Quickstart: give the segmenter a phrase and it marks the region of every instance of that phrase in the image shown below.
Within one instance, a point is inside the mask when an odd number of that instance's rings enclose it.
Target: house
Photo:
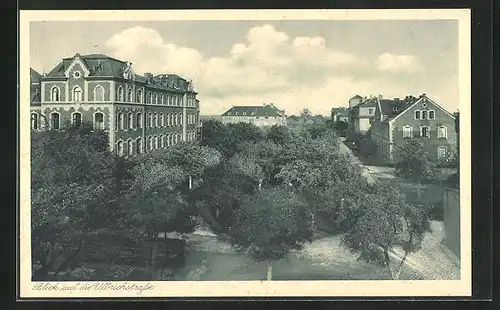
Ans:
[[[372,97],[368,98],[357,95],[349,100],[349,124],[347,137],[352,139],[355,134],[365,134],[371,128],[371,124],[375,116],[375,112],[378,105],[377,102],[378,97]]]
[[[416,137],[422,137],[426,139],[425,147],[433,160],[439,160],[446,159],[450,154],[456,150],[457,140],[457,134],[455,131],[455,117],[434,101],[428,98],[426,94],[423,94],[417,98],[412,96],[408,96],[402,100],[398,98],[390,99],[377,98],[370,100],[376,103],[375,108],[375,114],[370,127],[370,137],[377,144],[378,152],[382,159],[388,163],[396,163],[400,160],[397,150],[404,144],[406,139],[410,139]]]
[[[62,59],[49,73],[41,75],[31,69],[31,87],[32,94],[30,108],[32,130],[57,130],[69,125],[79,126],[83,123],[90,123],[95,130],[103,130],[108,132],[110,150],[115,151],[121,156],[132,156],[136,154],[165,148],[183,141],[195,140],[199,134],[199,101],[190,81],[173,74],[160,74],[155,76],[149,72],[142,75],[135,74],[130,63],[101,54],[81,55],[77,53],[72,57]]]
[[[331,113],[331,120],[334,122],[344,122],[348,123],[349,121],[349,109],[344,107],[340,107],[336,108],[332,108]]]
[[[277,125],[286,126],[286,117],[285,110],[281,110],[272,103],[268,104],[264,104],[261,106],[234,106],[232,107],[221,115],[221,119],[223,124],[245,122],[254,124],[260,127]]]

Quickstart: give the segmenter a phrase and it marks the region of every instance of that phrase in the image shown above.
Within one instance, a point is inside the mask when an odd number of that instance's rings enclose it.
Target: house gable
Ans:
[[[69,65],[67,69],[65,70],[64,75],[68,78],[71,76],[69,75],[73,73],[77,70],[82,70],[83,72],[83,77],[88,77],[90,73],[90,71],[82,60],[79,54],[77,54],[74,58],[73,62]]]

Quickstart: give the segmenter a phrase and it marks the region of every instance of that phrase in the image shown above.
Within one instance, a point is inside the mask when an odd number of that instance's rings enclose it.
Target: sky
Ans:
[[[131,61],[136,73],[175,73],[192,80],[198,95],[202,115],[218,115],[233,106],[273,103],[288,114],[299,114],[305,107],[314,114],[329,115],[333,107],[347,106],[349,98],[357,94],[362,96],[381,95],[385,98],[403,98],[407,95],[417,96],[423,93],[451,112],[458,110],[458,21],[454,20],[276,20],[220,21],[88,22],[66,22],[60,21],[30,22],[30,66],[41,73],[49,71],[64,58],[79,54],[101,53],[125,61]]]

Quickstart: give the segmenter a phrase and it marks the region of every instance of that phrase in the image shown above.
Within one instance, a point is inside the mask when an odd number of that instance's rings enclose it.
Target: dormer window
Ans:
[[[392,111],[393,109],[393,112],[397,112],[398,108],[397,107],[393,107]]]
[[[232,115],[232,113],[230,112],[228,112],[228,115]]]

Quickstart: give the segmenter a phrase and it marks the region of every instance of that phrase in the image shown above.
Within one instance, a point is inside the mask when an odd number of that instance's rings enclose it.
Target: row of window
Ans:
[[[158,113],[149,113],[145,124],[146,128],[178,126],[182,126],[183,122],[181,113],[166,113],[166,120],[164,113],[156,114]],[[132,129],[139,128],[143,128],[143,117],[141,112],[137,113],[134,117],[134,113],[128,113],[127,117],[125,117],[125,114],[121,112],[117,114],[116,130]],[[196,115],[188,114],[187,117],[188,124],[195,124]]]
[[[170,95],[166,95],[149,92],[145,103],[150,103],[174,106],[182,106],[183,95],[174,94]],[[122,102],[131,102],[144,103],[143,92],[140,88],[136,92],[135,101],[134,98],[134,91],[132,87],[128,87],[126,95],[124,91],[123,87],[119,86],[117,92],[117,101]],[[105,89],[100,85],[96,85],[93,90],[94,96],[94,101],[105,101]],[[82,96],[83,92],[80,86],[74,86],[71,92],[71,101],[77,102],[82,101]],[[54,85],[51,89],[50,101],[55,102],[60,101],[60,88]],[[192,97],[187,97],[187,106],[192,107],[196,106],[196,100]]]
[[[434,120],[435,118],[435,111],[433,110],[415,110],[414,112],[414,116],[415,120],[426,120],[426,119],[430,120]]]
[[[119,140],[116,145],[117,145],[116,151],[119,156],[124,156],[126,153],[129,157],[136,154],[140,154],[144,152],[144,147],[146,147],[148,151],[156,150],[175,145],[182,141],[182,133],[174,133],[172,134],[163,135],[157,136],[150,136],[146,138],[145,145],[143,141],[140,137],[134,140],[130,139],[126,142]],[[193,141],[195,138],[195,131],[191,131],[187,133],[187,141]],[[125,153],[125,146],[128,149]]]
[[[160,113],[159,119],[156,113],[149,113],[148,123],[146,125],[147,128],[160,127],[165,127],[165,119],[163,113]],[[142,113],[139,113],[134,117],[133,113],[129,113],[127,121],[128,129],[135,129],[134,124],[137,124],[137,128],[142,128],[143,121],[142,117]],[[182,115],[173,113],[174,114],[167,114],[167,126],[177,126],[182,125]],[[59,112],[54,112],[50,114],[50,129],[60,129],[61,119]],[[94,113],[94,129],[99,130],[104,130],[104,115],[100,112]],[[38,113],[34,112],[31,115],[31,128],[35,130],[39,129],[40,117]],[[82,114],[78,112],[73,112],[71,115],[71,122],[73,125],[80,126],[82,122]],[[118,113],[118,116],[116,124],[116,129],[125,130],[125,117],[123,113]],[[188,121],[194,121],[196,117],[194,115],[188,114]]]
[[[446,159],[447,155],[448,155],[448,151],[446,146],[438,146],[437,149],[437,157],[439,160]],[[382,141],[381,150],[382,148],[382,154],[385,156],[383,157],[389,158],[389,145],[386,141]]]
[[[50,114],[49,123],[51,129],[60,129],[61,125],[61,118],[59,112],[54,112]],[[104,130],[104,114],[100,112],[94,113],[93,125],[94,129],[99,130]],[[34,111],[31,115],[31,129],[37,130],[40,129],[40,115]],[[82,123],[82,114],[78,112],[73,112],[71,115],[71,123],[76,126],[80,126]]]
[[[403,126],[403,138],[413,138],[413,127],[411,126]],[[443,126],[438,126],[436,132],[437,130],[437,138],[442,138],[446,139],[447,137],[447,127]],[[420,137],[429,138],[430,138],[430,127],[428,126],[421,126],[420,129]]]

